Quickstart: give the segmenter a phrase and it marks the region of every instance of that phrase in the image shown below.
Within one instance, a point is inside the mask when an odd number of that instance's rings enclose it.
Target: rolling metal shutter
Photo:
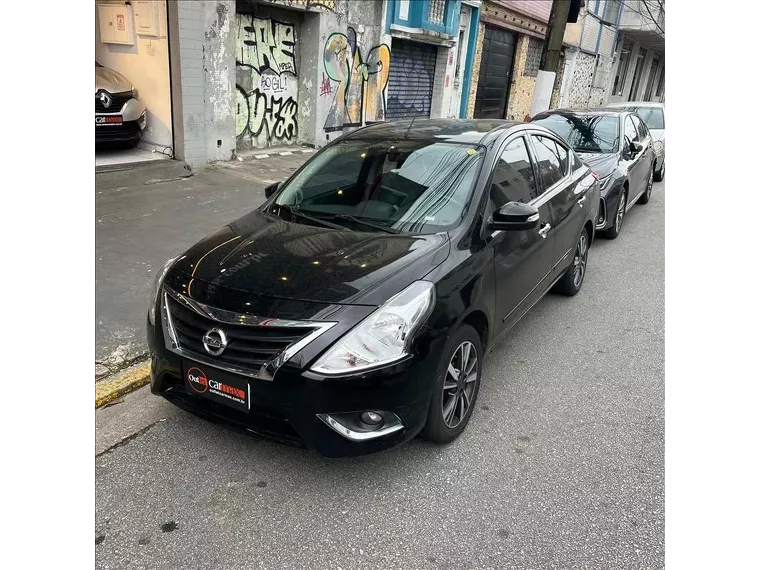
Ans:
[[[501,119],[505,117],[508,99],[508,94],[511,78],[516,40],[515,34],[493,27],[485,26],[481,60],[475,103],[474,118],[492,118]]]
[[[394,39],[392,43],[386,116],[388,120],[417,117],[429,117],[435,71],[437,50],[436,46],[403,40]]]

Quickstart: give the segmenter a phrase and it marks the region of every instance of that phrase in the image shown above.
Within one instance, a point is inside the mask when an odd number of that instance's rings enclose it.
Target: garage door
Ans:
[[[398,40],[394,38],[392,42],[386,115],[389,120],[415,117],[429,117],[435,71],[437,48],[431,45],[403,40]]]
[[[474,118],[493,118],[500,119],[505,117],[508,100],[508,94],[511,77],[516,39],[515,34],[493,27],[485,26],[481,60],[475,104]]]

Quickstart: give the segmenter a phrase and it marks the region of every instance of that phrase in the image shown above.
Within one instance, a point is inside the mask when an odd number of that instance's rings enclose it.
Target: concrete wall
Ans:
[[[467,118],[473,118],[474,113],[475,101],[477,92],[478,80],[482,56],[483,41],[485,30],[485,25],[481,22],[479,26],[475,51],[474,53],[472,73],[468,99],[467,114]]]
[[[506,119],[522,121],[529,113],[537,77],[527,76],[524,75],[525,65],[527,58],[529,40],[528,36],[523,35],[519,35],[515,51],[515,55],[509,94]]]
[[[99,2],[95,1],[95,58],[100,64],[118,71],[130,81],[138,91],[138,97],[147,108],[146,123],[142,144],[151,143],[160,149],[172,146],[171,94],[169,76],[169,47],[167,34],[165,2],[156,0],[155,3],[158,10],[158,37],[145,36],[134,33],[134,45],[106,44],[101,42],[98,9]],[[128,15],[132,20],[132,25],[136,27],[134,13],[131,7],[127,7]]]

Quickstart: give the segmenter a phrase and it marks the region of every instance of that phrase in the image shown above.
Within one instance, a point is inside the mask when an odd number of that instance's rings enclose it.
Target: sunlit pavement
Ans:
[[[231,432],[194,417],[141,390],[113,406],[97,411],[96,508],[97,568],[163,569],[312,568],[451,568],[660,568],[664,566],[664,184],[656,184],[649,204],[632,208],[617,241],[596,240],[590,252],[589,268],[582,292],[572,299],[550,295],[540,302],[487,358],[475,415],[461,438],[444,448],[418,440],[390,452],[353,459],[325,460],[314,453],[271,444]]]

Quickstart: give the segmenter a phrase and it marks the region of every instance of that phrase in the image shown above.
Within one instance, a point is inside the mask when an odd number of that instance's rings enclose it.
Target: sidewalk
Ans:
[[[302,152],[298,149],[289,155],[271,154],[265,158],[219,163],[191,174],[179,161],[163,161],[132,166],[128,169],[96,173],[96,379],[108,374],[146,356],[145,323],[151,288],[155,274],[167,259],[178,254],[198,240],[261,204],[264,200],[264,188],[273,182],[283,180],[311,156],[311,152]]]

